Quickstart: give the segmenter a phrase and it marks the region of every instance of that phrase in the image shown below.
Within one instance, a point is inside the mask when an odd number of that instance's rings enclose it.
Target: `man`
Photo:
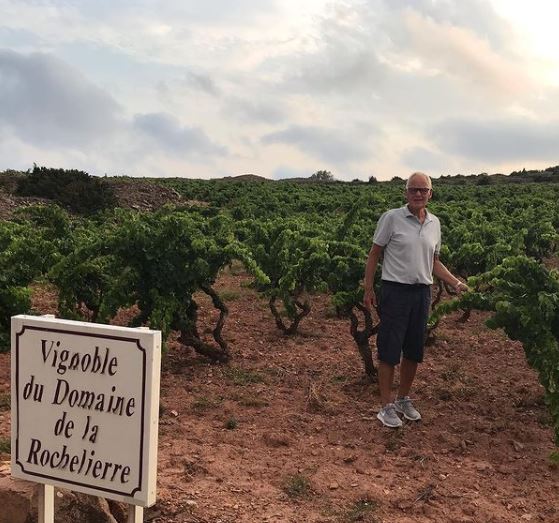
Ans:
[[[426,206],[432,195],[432,180],[424,173],[415,172],[407,180],[405,195],[408,204],[403,207],[387,211],[379,219],[366,265],[364,287],[364,306],[371,312],[371,305],[378,306],[373,286],[377,264],[383,254],[381,295],[378,305],[380,325],[377,337],[379,386],[382,405],[377,417],[385,426],[396,428],[403,424],[398,414],[402,414],[406,419],[416,421],[421,419],[420,413],[414,408],[409,395],[416,374],[418,363],[422,363],[427,323],[430,305],[433,274],[460,292],[467,290],[467,286],[450,273],[439,259],[441,240],[440,222],[437,217],[427,211]],[[395,367],[400,363],[400,378],[398,396],[393,403],[391,395]]]

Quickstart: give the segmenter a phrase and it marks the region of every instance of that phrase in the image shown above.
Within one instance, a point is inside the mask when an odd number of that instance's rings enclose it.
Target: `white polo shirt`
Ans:
[[[382,278],[384,280],[408,284],[432,284],[433,259],[435,254],[439,255],[441,243],[441,233],[439,219],[434,215],[426,211],[426,216],[423,225],[416,216],[411,213],[406,205],[400,208],[390,210],[384,213],[379,219],[373,239],[373,243],[383,247]]]

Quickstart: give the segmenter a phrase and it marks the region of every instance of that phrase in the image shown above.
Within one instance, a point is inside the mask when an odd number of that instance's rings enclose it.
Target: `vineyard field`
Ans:
[[[164,342],[161,398],[158,503],[147,511],[146,521],[175,523],[216,522],[452,522],[456,523],[530,521],[559,522],[555,491],[559,475],[559,184],[501,180],[435,180],[430,210],[441,219],[443,239],[441,261],[471,287],[460,297],[435,281],[426,359],[419,372],[413,394],[424,420],[395,431],[381,426],[375,416],[380,407],[376,379],[375,333],[379,318],[362,307],[364,266],[377,220],[385,210],[403,205],[403,183],[298,183],[257,180],[119,179],[91,180],[85,173],[37,168],[14,179],[0,177],[0,460],[6,461],[9,430],[9,318],[16,313],[53,314],[66,318],[161,329]],[[48,192],[42,194],[30,180],[40,181]]]

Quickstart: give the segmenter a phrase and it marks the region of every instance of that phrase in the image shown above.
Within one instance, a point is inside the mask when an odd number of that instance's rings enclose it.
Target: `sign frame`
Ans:
[[[157,459],[159,411],[161,350],[161,332],[143,328],[131,328],[69,320],[58,319],[51,315],[43,316],[20,315],[12,317],[11,348],[11,388],[12,444],[11,467],[13,477],[72,490],[119,501],[140,507],[148,507],[154,504],[156,500]],[[36,464],[26,470],[22,454],[22,418],[25,407],[23,399],[23,383],[29,376],[19,376],[28,358],[32,357],[26,351],[35,351],[41,354],[36,347],[27,349],[24,341],[27,332],[31,337],[33,332],[44,332],[51,336],[64,336],[71,339],[87,340],[91,346],[97,339],[99,344],[117,343],[122,353],[122,346],[137,351],[132,358],[140,358],[142,377],[123,375],[128,380],[141,381],[141,398],[138,396],[140,425],[138,461],[132,464],[136,468],[138,481],[125,489],[108,488],[93,484],[85,478],[80,481],[61,477],[51,468],[43,472],[37,469]],[[45,374],[56,372],[45,364]],[[58,412],[48,421],[53,425]]]

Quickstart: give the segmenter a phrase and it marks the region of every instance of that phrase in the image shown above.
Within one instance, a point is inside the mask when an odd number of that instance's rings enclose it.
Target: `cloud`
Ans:
[[[299,70],[293,74],[289,73],[286,79],[287,83],[299,91],[306,92],[309,88],[314,92],[344,96],[349,91],[353,92],[360,91],[377,92],[380,86],[384,84],[388,71],[385,65],[381,64],[373,49],[359,51],[340,44],[339,47],[323,50],[315,54],[306,56],[299,66]]]
[[[6,27],[0,27],[0,42],[5,42],[9,44],[12,49],[26,49],[32,47],[41,45],[41,39],[35,33],[24,28],[13,29]]]
[[[119,124],[121,108],[110,95],[90,82],[78,71],[49,55],[36,53],[25,55],[7,50],[0,50],[0,124],[7,127],[24,141],[36,144],[69,146],[73,147],[92,143],[112,132]]]
[[[142,0],[138,2],[116,2],[109,0],[44,0],[38,1],[0,0],[1,24],[5,29],[28,30],[37,35],[50,50],[64,44],[82,44],[117,49],[144,62],[172,64],[179,67],[187,64],[202,67],[211,62],[218,66],[225,66],[233,54],[259,52],[253,42],[247,42],[247,34],[257,35],[268,34],[278,26],[277,20],[285,17],[282,3],[277,0],[240,0],[233,2],[225,0],[155,2],[151,0]]]
[[[174,154],[184,156],[196,156],[207,155],[224,156],[227,152],[226,148],[215,144],[210,140],[202,129],[190,127],[182,126],[179,120],[170,114],[162,113],[135,114],[133,125],[136,129],[153,143],[157,144],[161,148]]]
[[[167,110],[173,113],[177,110],[190,106],[196,105],[200,106],[200,102],[202,102],[202,96],[206,95],[207,99],[203,101],[215,105],[215,100],[221,98],[221,90],[210,75],[202,72],[187,71],[178,76],[174,75],[165,79],[161,79],[156,82],[154,87],[160,101],[165,105]],[[167,75],[162,74],[163,78]]]
[[[225,117],[233,117],[243,122],[256,123],[261,122],[271,124],[276,124],[284,121],[287,117],[286,111],[281,100],[276,99],[262,100],[257,97],[250,98],[232,97],[225,101],[222,112]]]
[[[438,24],[430,19],[409,11],[404,19],[409,35],[412,52],[422,63],[418,73],[422,70],[428,74],[435,74],[452,79],[454,83],[468,89],[485,90],[486,94],[510,99],[531,89],[533,84],[517,57],[508,56],[499,52],[491,46],[490,42],[466,28],[445,24]]]
[[[402,155],[403,163],[415,171],[437,173],[445,169],[448,165],[448,160],[441,154],[428,148],[420,146],[406,149]]]
[[[293,125],[283,130],[267,134],[260,140],[265,144],[279,144],[292,145],[302,152],[310,154],[321,160],[339,165],[348,164],[366,159],[370,155],[370,151],[363,137],[352,137],[347,132],[340,129],[329,129],[317,127]]]
[[[457,111],[497,105],[503,107],[522,96],[531,96],[535,83],[530,74],[530,64],[512,51],[514,35],[505,21],[498,16],[488,1],[457,2],[424,0],[377,0],[373,2],[349,2],[338,4],[319,19],[311,44],[288,57],[278,57],[273,60],[276,70],[281,71],[285,91],[310,93],[327,98],[331,107],[333,99],[350,100],[368,110],[386,117],[393,115],[406,117],[412,99],[411,113],[429,113],[432,109]]]
[[[525,160],[526,159],[556,161],[559,148],[559,120],[551,121],[532,121],[524,119],[495,120],[467,119],[450,119],[435,125],[432,130],[434,139],[441,149],[448,153],[456,154],[475,161],[480,160],[488,162],[499,162]]]
[[[0,50],[0,137],[3,145],[10,143],[10,148],[3,147],[3,157],[7,167],[29,165],[33,162],[68,167],[76,166],[93,172],[129,169],[133,170],[145,163],[147,157],[155,158],[171,153],[175,158],[190,159],[198,163],[202,158],[209,164],[227,154],[227,148],[212,141],[200,127],[183,125],[177,117],[164,112],[138,113],[132,118],[126,116],[123,110],[110,94],[90,82],[77,70],[50,55],[35,53],[27,55],[7,50]],[[169,162],[174,169],[178,168],[176,163]]]
[[[196,73],[188,70],[185,74],[184,81],[186,85],[196,90],[199,90],[211,95],[216,96],[219,94],[219,90],[216,85],[213,79],[209,75],[200,73]]]
[[[257,17],[264,15],[268,16],[279,10],[279,4],[277,0],[237,0],[233,3],[229,0],[206,0],[203,2],[178,2],[172,7],[165,11],[167,15],[176,16],[184,20],[193,20],[210,24],[219,24],[246,23]]]
[[[381,15],[375,11],[371,12],[365,5],[340,4],[332,7],[318,19],[314,32],[309,35],[307,43],[288,56],[278,56],[270,60],[276,70],[280,72],[285,88],[298,92],[311,92],[320,94],[345,96],[349,92],[376,92],[383,82],[390,68],[379,59],[379,52],[383,46],[384,37],[381,25]]]
[[[522,38],[534,20],[515,26],[494,11],[509,17],[509,3],[502,0],[333,0],[280,0],[209,0],[205,2],[112,2],[108,0],[0,0],[0,45],[13,50],[0,52],[0,144],[4,166],[13,157],[18,165],[43,159],[113,172],[212,175],[254,171],[269,176],[308,175],[319,168],[332,169],[342,178],[374,172],[379,179],[416,169],[451,172],[493,169],[492,162],[528,165],[530,160],[552,159],[558,120],[557,89],[549,85],[559,75],[555,58],[546,65]],[[538,31],[553,42],[552,32]],[[538,10],[551,14],[542,1]]]
[[[503,48],[510,44],[511,29],[504,19],[497,14],[491,3],[486,0],[470,0],[466,2],[421,0],[386,0],[382,3],[389,11],[388,18],[399,19],[403,11],[412,11],[423,17],[428,18],[438,25],[459,27],[476,34],[481,38],[490,42],[492,47]]]

